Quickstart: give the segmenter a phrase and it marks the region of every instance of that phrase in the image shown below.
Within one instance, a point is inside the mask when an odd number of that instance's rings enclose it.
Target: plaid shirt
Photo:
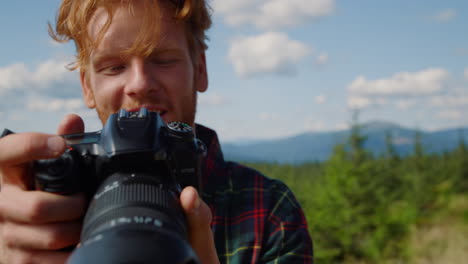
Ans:
[[[288,187],[280,181],[268,178],[256,171],[236,163],[224,161],[219,142],[215,132],[198,124],[196,128],[197,135],[207,146],[208,150],[202,182],[202,198],[210,206],[213,216],[212,227],[218,256],[221,263],[313,263],[313,257],[312,242],[308,232],[307,225],[302,209],[294,196]]]

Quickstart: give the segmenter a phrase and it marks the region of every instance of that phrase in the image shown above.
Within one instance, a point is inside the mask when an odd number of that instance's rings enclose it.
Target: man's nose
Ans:
[[[126,84],[125,90],[126,94],[132,97],[143,98],[149,95],[157,90],[157,86],[154,74],[152,74],[151,65],[145,63],[144,59],[136,58],[131,60],[130,65],[129,74],[129,78]]]

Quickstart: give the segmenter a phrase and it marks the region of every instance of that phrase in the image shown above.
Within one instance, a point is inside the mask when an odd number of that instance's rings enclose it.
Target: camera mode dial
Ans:
[[[167,125],[168,128],[174,132],[179,133],[185,134],[186,133],[192,133],[193,131],[192,127],[189,125],[185,123],[181,122],[169,122]]]

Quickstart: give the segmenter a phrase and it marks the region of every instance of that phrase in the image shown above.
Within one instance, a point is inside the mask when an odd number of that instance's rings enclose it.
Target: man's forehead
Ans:
[[[89,34],[92,38],[96,38],[97,35],[101,33],[101,31],[105,26],[110,27],[106,29],[108,29],[114,25],[116,20],[121,16],[125,15],[127,20],[128,19],[136,20],[141,19],[140,8],[134,8],[130,9],[125,7],[125,6],[121,4],[116,6],[112,10],[108,10],[104,7],[98,7],[92,16],[87,26]],[[113,22],[107,26],[106,24],[110,22]],[[108,13],[112,11],[112,14]]]
[[[104,7],[99,7],[94,13],[89,21],[87,26],[90,37],[94,38],[104,26],[108,20],[109,16],[108,12],[106,11]]]
[[[98,8],[93,15],[88,24],[88,30],[90,39],[94,52],[98,52],[102,53],[107,51],[112,52],[131,48],[134,43],[125,40],[131,39],[134,40],[141,38],[156,43],[160,41],[160,35],[162,18],[157,20],[158,16],[146,17],[148,15],[142,7],[137,6],[131,9],[124,5],[118,5],[109,14],[109,10],[103,7]],[[144,19],[153,20],[149,27],[147,20],[145,23]]]
[[[154,12],[149,12],[142,6],[130,9],[124,5],[112,11],[112,17],[111,24],[106,25],[109,21],[109,12],[104,8],[98,8],[90,21],[88,29],[94,47],[91,51],[90,55],[94,62],[97,58],[121,56],[138,55],[146,57],[162,53],[168,54],[169,53],[180,52],[181,47],[181,43],[187,44],[186,41],[185,29],[183,24],[177,22],[175,18],[171,16],[169,12],[161,12],[159,15]],[[162,9],[169,8],[166,4]],[[155,9],[156,13],[160,9]]]

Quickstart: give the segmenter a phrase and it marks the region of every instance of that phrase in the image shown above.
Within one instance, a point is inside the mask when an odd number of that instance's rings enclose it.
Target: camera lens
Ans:
[[[119,172],[113,174],[105,179],[96,192],[87,211],[81,236],[81,245],[72,254],[68,263],[73,264],[79,264],[150,263],[200,263],[185,237],[187,233],[185,219],[179,200],[180,189],[176,185],[162,182],[161,178],[145,173],[131,173]]]

